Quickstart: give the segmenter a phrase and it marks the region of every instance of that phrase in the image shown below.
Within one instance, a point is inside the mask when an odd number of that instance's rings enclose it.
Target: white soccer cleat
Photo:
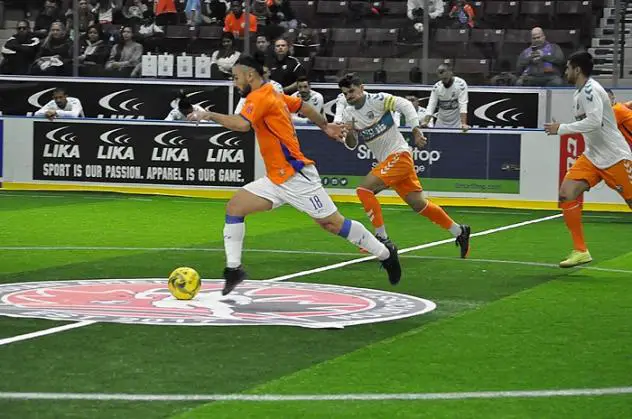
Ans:
[[[588,250],[584,251],[573,250],[569,256],[564,260],[560,262],[559,266],[562,268],[569,268],[574,267],[588,263],[593,260]]]

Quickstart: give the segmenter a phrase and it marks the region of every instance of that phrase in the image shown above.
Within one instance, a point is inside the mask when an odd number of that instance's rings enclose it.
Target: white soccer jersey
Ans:
[[[365,102],[360,109],[352,105],[347,105],[343,112],[342,123],[354,122],[353,128],[359,139],[365,142],[369,148],[380,162],[384,160],[392,153],[404,151],[410,152],[410,148],[398,128],[393,116],[396,111],[402,113],[406,119],[408,126],[419,126],[419,118],[411,102],[405,99],[385,93],[365,93]]]
[[[316,109],[316,111],[322,115],[324,115],[323,108],[324,104],[324,100],[323,95],[315,91],[311,90],[310,94],[308,99],[303,101],[309,104]],[[309,119],[304,117],[300,114],[292,114],[292,118],[294,122],[303,123],[308,123]],[[295,92],[290,96],[297,97],[301,97],[299,92]]]
[[[468,87],[466,81],[458,77],[454,77],[454,80],[450,87],[445,87],[441,81],[437,82],[433,87],[426,113],[433,114],[437,113],[437,119],[434,125],[437,128],[460,128],[461,124],[460,113],[467,113],[468,97]]]
[[[274,88],[275,91],[281,94],[285,94],[282,86],[277,82],[273,80],[269,80],[265,83],[270,83]],[[240,114],[243,107],[245,103],[246,99],[242,97],[239,101],[235,109],[234,114],[236,115]]]
[[[336,107],[335,114],[333,122],[336,123],[341,123],[343,120],[343,114],[345,109],[348,105],[344,94],[340,93],[336,99]],[[396,126],[400,127],[401,113],[394,111],[392,114]]]
[[[573,108],[576,122],[560,125],[558,132],[559,135],[575,133],[582,133],[586,144],[584,155],[598,168],[605,169],[625,159],[632,160],[632,153],[625,139],[618,129],[614,113],[611,107],[608,95],[599,82],[590,77],[585,85],[574,93]]]
[[[62,118],[73,118],[84,117],[83,107],[79,99],[72,97],[67,97],[67,101],[66,105],[63,109],[58,106],[54,100],[52,100],[39,110],[35,112],[34,116],[39,117],[44,117],[47,111],[53,110],[57,112],[57,117]]]

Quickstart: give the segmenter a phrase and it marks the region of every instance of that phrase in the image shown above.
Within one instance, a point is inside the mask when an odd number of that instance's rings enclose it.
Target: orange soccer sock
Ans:
[[[367,189],[359,187],[355,190],[361,202],[369,219],[376,230],[377,231],[384,230],[384,223],[381,206],[373,192]],[[385,233],[381,235],[385,235]]]
[[[582,211],[581,204],[576,200],[561,202],[559,206],[563,211],[563,216],[568,229],[570,232],[574,245],[574,249],[583,252],[587,250],[584,235],[582,223]]]
[[[443,228],[449,230],[456,225],[449,215],[439,206],[433,203],[434,202],[427,201],[427,204],[425,208],[419,212],[419,214],[429,219],[434,223],[437,224]]]

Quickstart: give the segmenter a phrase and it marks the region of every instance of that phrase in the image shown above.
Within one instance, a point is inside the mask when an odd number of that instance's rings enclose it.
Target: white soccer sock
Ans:
[[[461,226],[455,223],[453,223],[451,227],[449,229],[450,233],[455,237],[457,237],[462,233],[462,229]]]
[[[345,219],[341,230],[338,234],[357,246],[364,249],[381,260],[387,259],[390,255],[388,248],[371,234],[361,223],[353,220]]]
[[[245,225],[243,217],[234,217],[226,215],[226,223],[223,231],[224,243],[226,258],[226,266],[229,268],[238,268],[241,264],[241,259],[244,236],[245,236]]]
[[[376,235],[380,236],[380,237],[385,239],[388,238],[388,234],[387,236],[385,225],[383,225],[380,227],[375,228],[375,231]]]

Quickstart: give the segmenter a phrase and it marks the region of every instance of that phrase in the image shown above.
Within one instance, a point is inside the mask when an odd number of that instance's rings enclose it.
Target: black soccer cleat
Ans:
[[[455,246],[460,246],[460,252],[461,258],[465,258],[469,255],[470,247],[470,238],[471,230],[470,226],[466,225],[460,225],[462,232],[455,240]]]
[[[383,268],[387,271],[389,282],[393,285],[399,284],[401,277],[401,267],[398,256],[398,249],[389,239],[385,239],[378,236],[375,237],[386,246],[389,251],[389,257],[381,262]]]
[[[243,281],[249,279],[244,269],[240,266],[236,268],[229,268],[227,267],[224,269],[223,276],[225,279],[225,284],[222,293],[223,296],[227,295],[231,292]]]

